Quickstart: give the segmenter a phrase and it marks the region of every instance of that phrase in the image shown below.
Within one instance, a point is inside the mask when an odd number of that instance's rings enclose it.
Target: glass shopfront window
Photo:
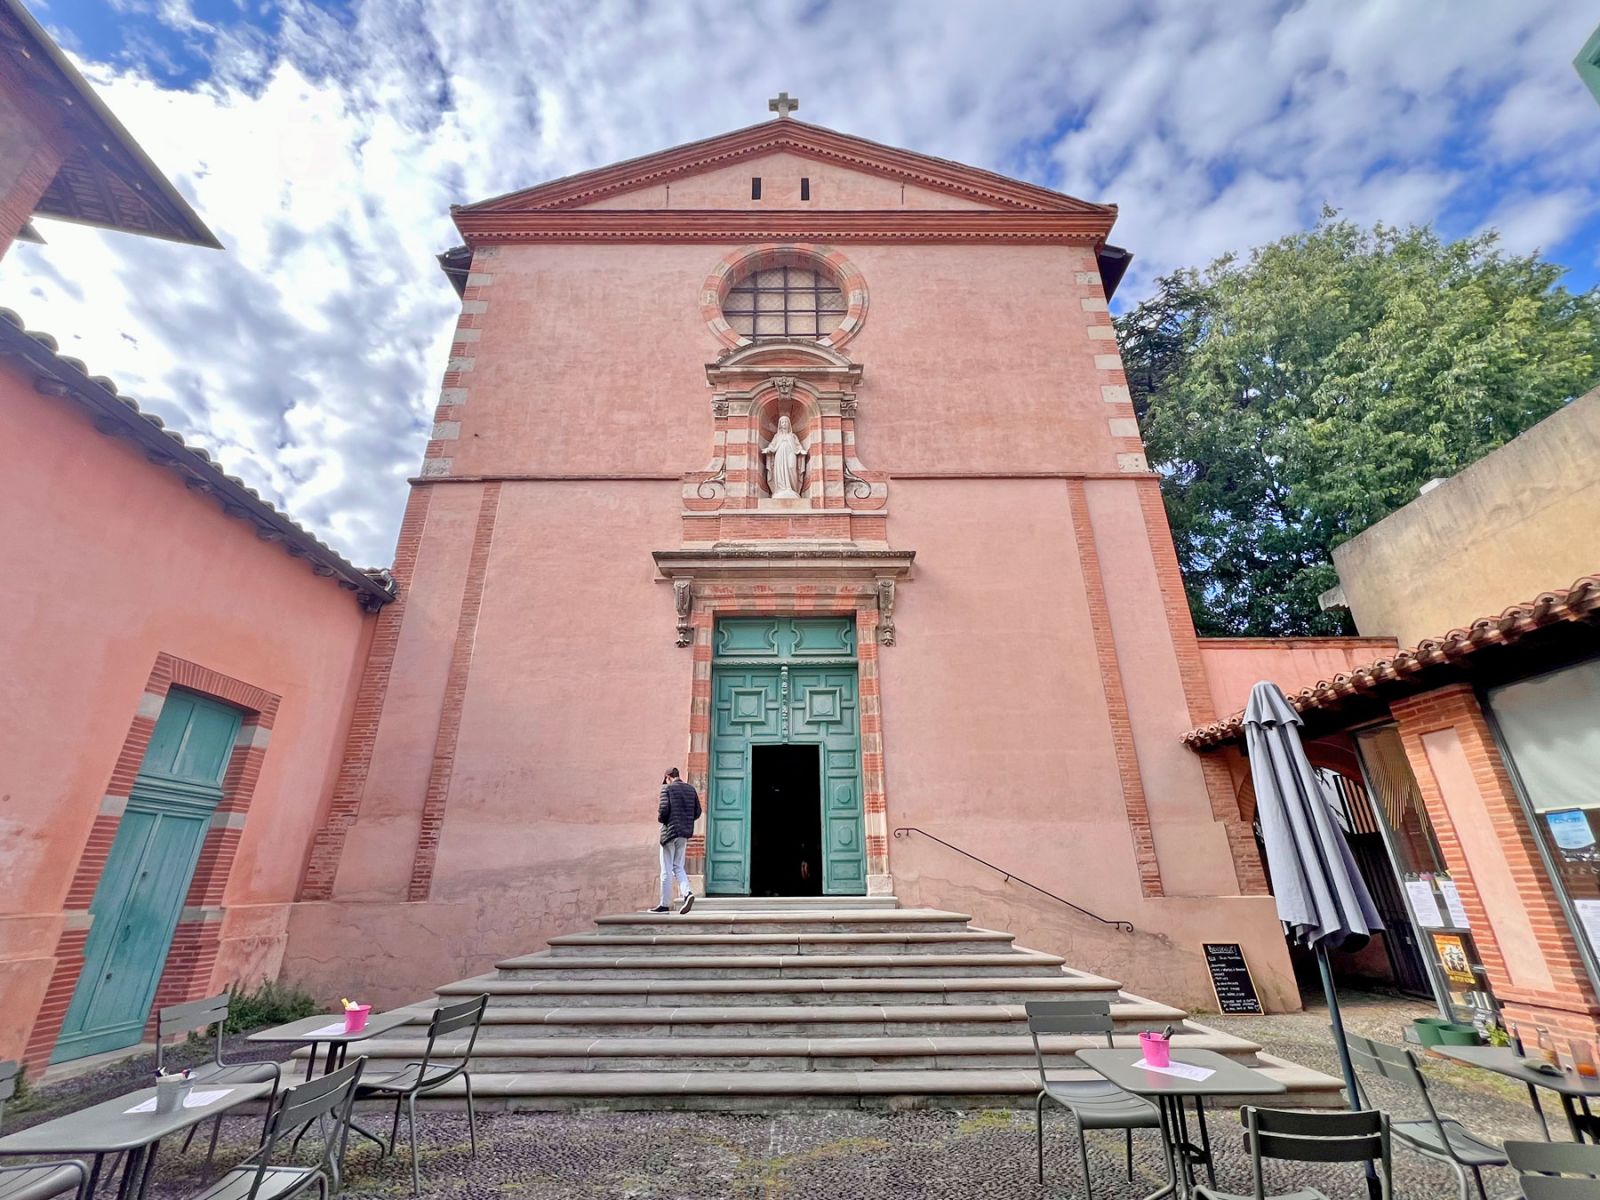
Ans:
[[[1488,703],[1554,884],[1586,958],[1591,977],[1600,986],[1600,827],[1600,659],[1491,689]]]
[[[1446,1016],[1455,1021],[1493,1020],[1498,1009],[1462,903],[1445,861],[1397,729],[1391,725],[1355,734],[1374,813],[1399,878],[1411,929],[1405,931],[1421,949],[1436,998]]]

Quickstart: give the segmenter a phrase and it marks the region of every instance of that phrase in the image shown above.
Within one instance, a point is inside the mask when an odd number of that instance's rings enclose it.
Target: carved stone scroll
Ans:
[[[693,581],[689,577],[672,580],[677,621],[676,634],[676,645],[680,647],[689,646],[692,642],[691,616],[693,605]]]
[[[894,646],[896,637],[896,629],[894,621],[894,612],[896,581],[892,578],[879,578],[877,582],[877,601],[879,613],[878,640],[881,645]]]

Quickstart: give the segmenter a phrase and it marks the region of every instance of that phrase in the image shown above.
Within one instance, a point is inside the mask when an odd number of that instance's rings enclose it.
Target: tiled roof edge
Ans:
[[[259,539],[280,544],[288,555],[305,560],[314,574],[333,579],[340,587],[353,593],[364,609],[373,612],[395,598],[395,586],[388,571],[358,568],[236,478],[225,473],[202,447],[189,445],[154,414],[143,413],[134,399],[119,395],[114,381],[102,376],[89,376],[82,361],[58,353],[56,340],[46,333],[26,330],[22,319],[12,310],[0,308],[0,354],[29,374],[38,393],[72,401],[87,412],[99,434],[124,437],[140,447],[149,462],[179,474],[191,490],[215,499],[227,515],[250,523]]]
[[[1436,638],[1423,640],[1416,646],[1286,695],[1297,712],[1334,709],[1354,695],[1371,695],[1410,681],[1427,668],[1456,663],[1485,647],[1509,645],[1538,630],[1558,623],[1585,620],[1600,610],[1600,573],[1580,577],[1564,590],[1543,593],[1532,600],[1510,606],[1497,615],[1485,616]],[[1207,750],[1239,740],[1243,732],[1243,710],[1224,720],[1191,729],[1181,737],[1192,750]]]

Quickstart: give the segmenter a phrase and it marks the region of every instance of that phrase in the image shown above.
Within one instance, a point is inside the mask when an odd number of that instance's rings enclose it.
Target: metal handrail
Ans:
[[[898,840],[912,833],[920,834],[982,865],[1000,873],[1007,882],[1015,881],[1090,918],[1128,933],[1136,932],[1133,924],[1126,920],[1106,918],[1018,876],[970,852],[918,827],[898,827],[892,833]]]

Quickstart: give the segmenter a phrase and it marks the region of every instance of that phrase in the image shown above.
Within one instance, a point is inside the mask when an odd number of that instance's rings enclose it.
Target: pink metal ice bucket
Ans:
[[[1140,1044],[1145,1063],[1154,1067],[1170,1066],[1170,1043],[1164,1035],[1146,1031],[1139,1034]]]
[[[344,1013],[345,1032],[351,1034],[361,1032],[365,1028],[372,1005],[366,1004],[352,1006],[346,1009]]]

